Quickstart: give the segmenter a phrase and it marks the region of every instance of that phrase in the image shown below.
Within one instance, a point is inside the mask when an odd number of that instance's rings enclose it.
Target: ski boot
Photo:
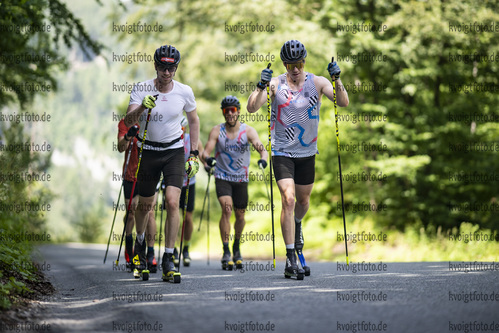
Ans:
[[[287,249],[286,252],[286,264],[284,274],[285,278],[297,277],[297,280],[302,280],[304,279],[305,271],[297,266],[296,257],[295,251],[291,249]]]
[[[223,270],[228,270],[232,271],[234,266],[234,262],[231,260],[230,259],[230,252],[225,252],[221,260]]]
[[[189,255],[188,247],[186,246],[184,246],[183,252],[182,256],[183,262],[184,267],[189,267],[191,262],[191,259]]]
[[[243,259],[239,250],[235,251],[234,252],[233,257],[233,261],[235,264],[235,269],[242,269],[243,267],[243,262],[242,264]]]
[[[164,255],[163,253],[162,264],[162,277],[163,281],[171,282],[176,283],[180,283],[181,281],[181,274],[175,270],[173,255],[172,253],[165,253]]]
[[[305,276],[310,276],[310,267],[306,265],[306,263],[302,250],[304,246],[304,239],[302,231],[302,224],[301,222],[299,223],[295,223],[295,247],[300,263],[301,266],[305,272]]]
[[[147,256],[147,261],[148,269],[149,269],[151,273],[157,273],[157,262],[155,258],[154,253],[148,253]]]
[[[134,255],[133,240],[133,239],[130,234],[130,238],[128,235],[125,239],[125,250],[126,268],[127,272],[132,273],[134,269],[133,263],[132,259]]]
[[[135,255],[133,258],[133,262],[134,268],[133,273],[135,278],[142,278],[146,282],[149,278],[149,270],[147,270],[146,247],[147,246],[145,240],[143,242],[141,246],[136,239],[135,246]]]
[[[178,251],[175,246],[173,254],[173,262],[175,267],[178,268],[179,266],[179,255]]]

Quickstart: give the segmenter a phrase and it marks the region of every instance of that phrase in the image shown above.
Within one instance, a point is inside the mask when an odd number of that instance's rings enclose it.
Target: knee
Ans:
[[[230,217],[232,213],[233,208],[231,203],[226,202],[222,204],[222,213],[225,217],[226,216]]]
[[[289,194],[286,194],[282,197],[282,201],[283,209],[289,210],[293,210],[295,206],[295,200],[294,196]]]
[[[174,211],[179,209],[179,200],[176,199],[178,198],[167,198],[166,203],[166,207],[168,211]]]
[[[309,197],[307,197],[303,198],[297,199],[297,204],[303,207],[307,207],[309,204]]]

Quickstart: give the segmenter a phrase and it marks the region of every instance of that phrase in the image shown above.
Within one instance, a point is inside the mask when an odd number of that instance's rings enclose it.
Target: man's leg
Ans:
[[[285,244],[287,249],[292,245],[294,245],[290,248],[294,249],[295,235],[295,228],[293,216],[295,208],[295,184],[293,179],[289,178],[283,178],[285,179],[278,180],[277,183],[281,196],[282,207],[281,216],[281,228]]]
[[[218,198],[220,204],[222,209],[222,213],[219,224],[220,232],[221,237],[223,245],[223,249],[222,268],[232,270],[233,266],[233,263],[229,256],[231,256],[229,246],[231,225],[230,227],[230,220],[232,213],[233,208],[233,204],[232,197],[227,195],[223,195]]]

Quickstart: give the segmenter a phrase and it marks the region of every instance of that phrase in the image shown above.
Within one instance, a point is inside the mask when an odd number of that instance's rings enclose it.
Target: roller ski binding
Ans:
[[[157,273],[157,262],[155,258],[154,253],[148,253],[147,260],[148,268],[150,271],[150,273]]]
[[[243,259],[241,255],[240,251],[234,251],[233,260],[233,261],[235,265],[235,269],[242,269],[243,267],[242,259],[243,261]]]
[[[146,248],[146,244],[145,240],[141,246],[136,239],[135,246],[135,255],[133,258],[133,265],[134,267],[133,274],[136,279],[140,278],[144,281],[147,281],[149,278],[149,270],[147,269]]]
[[[288,249],[287,248],[286,255],[287,259],[286,260],[286,264],[284,274],[285,278],[297,277],[295,278],[298,280],[303,280],[305,275],[305,271],[303,269],[299,268],[296,262],[296,255],[294,250]]]
[[[177,249],[175,246],[173,254],[173,262],[175,267],[178,268],[179,266],[179,254]]]
[[[183,252],[182,256],[183,262],[184,267],[189,267],[191,262],[191,259],[189,255],[188,247],[184,246]]]
[[[162,262],[162,277],[163,281],[167,282],[180,283],[181,281],[181,275],[180,273],[176,271],[174,263],[173,254],[171,253],[166,253],[163,255]]]
[[[230,258],[230,252],[225,252],[221,260],[223,270],[227,270],[232,271],[234,267],[234,263]]]
[[[302,268],[305,272],[305,276],[310,276],[310,267],[306,265],[306,263],[302,250],[304,246],[304,240],[302,230],[302,226],[301,222],[295,224],[295,248]]]

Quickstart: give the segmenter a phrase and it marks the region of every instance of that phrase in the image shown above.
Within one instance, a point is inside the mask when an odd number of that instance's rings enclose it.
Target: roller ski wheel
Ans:
[[[134,278],[138,279],[141,278],[142,278],[143,281],[148,281],[149,279],[149,270],[145,270],[139,271],[138,269],[134,269],[133,275],[134,273]]]
[[[175,267],[173,259],[173,254],[169,253],[163,255],[162,264],[162,280],[166,282],[180,283],[181,281],[181,274],[175,270]]]
[[[185,248],[184,247],[182,258],[183,256],[183,263],[184,267],[189,267],[191,262],[191,258],[190,258],[188,250]]]
[[[243,267],[243,259],[240,253],[240,251],[235,251],[233,256],[233,260],[235,267],[235,269],[242,269]]]
[[[230,258],[230,253],[225,253],[222,258],[221,262],[222,264],[222,268],[223,270],[227,270],[232,271],[234,268],[234,263]]]
[[[298,280],[303,280],[305,275],[305,271],[302,269],[298,267],[296,260],[296,255],[294,250],[287,250],[287,255],[286,264],[285,268],[284,273],[285,278],[289,278],[294,277]]]
[[[179,254],[177,248],[174,248],[173,257],[173,259],[174,267],[178,268],[179,266]]]

